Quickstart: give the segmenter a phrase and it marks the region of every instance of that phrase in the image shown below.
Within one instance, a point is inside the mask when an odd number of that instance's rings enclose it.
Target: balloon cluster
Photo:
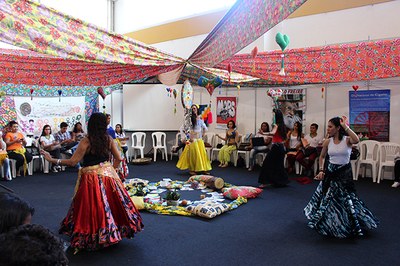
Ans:
[[[268,89],[267,91],[267,95],[271,97],[274,101],[277,101],[278,98],[283,95],[283,90],[281,89],[275,89],[277,90],[272,89]]]
[[[6,95],[6,92],[4,91],[0,91],[0,97],[2,97]]]
[[[168,97],[174,97],[175,101],[174,108],[174,113],[175,115],[177,111],[176,106],[177,90],[173,88],[174,89],[167,87],[166,89]]]
[[[201,77],[198,80],[198,85],[207,89],[207,90],[210,95],[211,96],[215,88],[221,86],[223,82],[223,80],[218,76],[212,79],[209,79],[203,76],[199,76]]]
[[[167,93],[168,97],[172,97],[173,96],[176,100],[177,96],[177,91],[176,89],[166,88]]]

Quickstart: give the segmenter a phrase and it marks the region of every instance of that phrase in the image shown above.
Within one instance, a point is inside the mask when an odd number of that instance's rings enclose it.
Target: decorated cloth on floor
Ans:
[[[171,215],[194,216],[198,216],[206,218],[213,218],[221,214],[226,211],[235,209],[241,205],[247,203],[247,199],[243,197],[240,197],[235,200],[231,202],[227,203],[221,203],[212,201],[205,199],[206,200],[197,201],[192,205],[186,207],[182,206],[166,206],[158,203],[154,204],[150,203],[144,203],[144,209],[152,213],[160,214],[165,215]]]
[[[187,182],[179,181],[174,181],[167,178],[155,183],[151,183],[146,180],[137,178],[126,180],[125,185],[136,207],[141,210],[144,209],[152,213],[167,215],[198,216],[206,218],[213,218],[227,211],[232,210],[247,202],[247,198],[238,195],[234,198],[227,198],[235,200],[226,203],[227,199],[224,199],[222,193],[215,191],[216,187],[221,187],[221,184],[227,188],[236,186],[224,182],[222,178],[206,175],[194,175]],[[209,196],[197,201],[181,200],[178,206],[168,206],[166,200],[161,198],[161,193],[169,190],[183,190],[200,190],[204,193],[211,194]],[[204,197],[206,195],[200,195]]]
[[[249,186],[233,186],[231,187],[222,189],[223,195],[225,197],[231,199],[236,199],[239,197],[251,198],[255,198],[263,191],[262,189]]]

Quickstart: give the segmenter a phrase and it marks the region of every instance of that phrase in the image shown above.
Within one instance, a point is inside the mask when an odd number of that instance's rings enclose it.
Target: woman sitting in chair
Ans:
[[[245,148],[250,151],[249,160],[249,166],[248,171],[252,171],[254,166],[256,154],[261,152],[265,153],[269,151],[269,147],[271,143],[272,138],[269,134],[270,128],[268,123],[267,122],[263,122],[255,137],[262,137],[264,140],[264,145],[257,146],[253,145],[253,143],[251,139],[250,140],[250,145]]]
[[[230,120],[227,124],[227,128],[225,137],[222,137],[217,134],[215,135],[219,138],[222,139],[227,142],[226,143],[220,150],[218,156],[218,158],[220,162],[219,167],[227,167],[230,160],[230,157],[233,151],[237,150],[237,145],[239,141],[239,134],[236,130],[236,126],[234,121]]]
[[[32,161],[32,155],[26,151],[25,146],[27,142],[23,134],[18,131],[19,127],[18,123],[12,120],[9,124],[12,131],[7,133],[4,140],[7,146],[8,158],[16,160],[16,176],[20,176],[20,169],[23,165],[24,174],[26,174],[27,168],[28,163]]]
[[[189,169],[191,175],[194,175],[198,172],[208,173],[212,168],[208,157],[205,148],[204,142],[202,138],[203,133],[207,130],[207,128],[204,122],[198,113],[198,105],[191,105],[190,125],[189,138],[186,142],[187,143],[177,164],[177,167],[182,170]]]
[[[57,142],[52,134],[52,131],[50,125],[45,125],[42,130],[42,131],[41,135],[39,139],[40,147],[49,152],[52,156],[53,157],[57,159],[61,159],[61,146],[58,141]],[[61,168],[60,166],[53,165],[50,170],[55,173],[62,169]]]
[[[0,130],[0,138],[1,136],[0,143],[0,167],[1,165],[4,169],[4,179],[8,181],[11,181],[12,179],[10,169],[10,164],[7,153],[6,149],[6,145],[2,138],[2,133]]]

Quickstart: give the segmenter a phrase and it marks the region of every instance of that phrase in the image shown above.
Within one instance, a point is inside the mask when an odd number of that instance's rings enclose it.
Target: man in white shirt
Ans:
[[[315,122],[310,125],[310,133],[304,136],[305,141],[303,141],[303,149],[297,153],[296,160],[304,167],[306,171],[306,175],[310,177],[313,177],[313,173],[312,168],[314,164],[314,163],[318,156],[318,152],[317,147],[321,145],[323,140],[322,136],[318,135],[317,130],[318,132],[318,126]]]

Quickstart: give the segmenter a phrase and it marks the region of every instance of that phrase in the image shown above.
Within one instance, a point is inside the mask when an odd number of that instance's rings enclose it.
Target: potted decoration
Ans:
[[[170,190],[166,193],[165,200],[167,201],[167,205],[170,206],[175,206],[179,205],[179,200],[181,195],[175,189],[173,190],[174,191]]]

